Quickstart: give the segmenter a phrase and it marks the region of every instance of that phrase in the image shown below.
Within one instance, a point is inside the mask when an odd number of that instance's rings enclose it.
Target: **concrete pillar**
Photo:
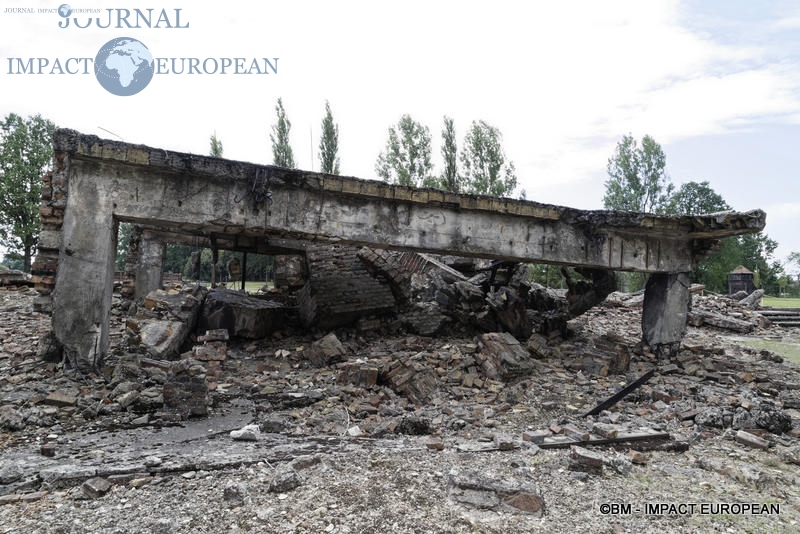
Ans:
[[[690,283],[688,273],[653,273],[647,281],[643,306],[642,321],[643,342],[648,345],[658,357],[671,357],[677,354],[682,339],[686,331],[688,313],[691,301],[691,295],[689,291]]]
[[[140,240],[138,261],[136,271],[135,294],[134,294],[136,302],[141,303],[149,292],[160,288],[165,250],[165,245],[161,239],[146,230],[142,235]]]
[[[112,213],[113,201],[107,188],[97,186],[103,182],[103,177],[97,173],[76,170],[73,165],[68,187],[69,191],[62,230],[63,236],[53,298],[53,332],[64,350],[65,357],[82,372],[88,372],[99,368],[109,346],[109,321],[113,287],[114,263],[116,252],[116,227]]]
[[[241,289],[244,293],[246,290],[245,283],[246,285],[247,262],[247,252],[243,252],[242,258],[241,279]]]
[[[210,285],[211,289],[216,287],[216,273],[219,254],[218,256],[218,250],[214,244],[212,238],[212,257],[211,264]]]

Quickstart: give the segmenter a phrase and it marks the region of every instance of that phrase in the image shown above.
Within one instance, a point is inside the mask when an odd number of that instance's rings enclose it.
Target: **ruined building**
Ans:
[[[683,337],[690,299],[688,272],[722,237],[759,231],[765,226],[765,213],[758,211],[680,217],[609,211],[586,211],[526,201],[454,194],[438,190],[410,188],[373,181],[244,163],[107,140],[61,128],[54,135],[55,170],[44,178],[43,200],[40,211],[43,228],[33,270],[38,309],[52,313],[53,335],[69,359],[85,370],[97,366],[109,349],[109,326],[118,222],[131,222],[141,227],[135,273],[135,295],[140,299],[160,285],[163,243],[168,242],[274,255],[315,255],[314,265],[327,265],[326,272],[308,272],[298,295],[302,320],[324,329],[347,317],[346,288],[353,285],[353,307],[368,302],[378,311],[390,306],[413,281],[402,277],[431,267],[446,273],[446,268],[422,253],[575,266],[587,279],[571,282],[569,306],[575,314],[604,298],[611,290],[612,270],[650,272],[643,308],[642,340],[658,352],[669,353]],[[307,247],[307,242],[352,245],[371,270],[355,264],[353,255],[339,257],[331,247]],[[518,296],[499,292],[488,295],[502,307]],[[502,326],[520,311],[512,306],[494,319]],[[450,283],[459,284],[458,273],[453,271]],[[443,291],[436,299],[456,298]],[[416,305],[424,323],[424,306]]]

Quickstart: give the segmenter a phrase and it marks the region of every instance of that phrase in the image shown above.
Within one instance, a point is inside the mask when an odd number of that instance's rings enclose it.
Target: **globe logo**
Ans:
[[[72,12],[72,8],[67,4],[63,4],[59,6],[58,11],[59,15],[65,18],[69,17]]]
[[[138,40],[127,37],[120,37],[107,42],[99,51],[94,61],[95,75],[101,86],[112,94],[119,96],[130,96],[139,93],[149,84],[153,76],[153,56],[147,47]]]

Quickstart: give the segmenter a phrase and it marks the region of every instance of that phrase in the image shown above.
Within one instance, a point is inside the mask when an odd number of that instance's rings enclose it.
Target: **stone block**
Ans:
[[[769,448],[769,442],[766,440],[760,437],[750,433],[743,430],[738,430],[735,439],[738,442],[754,448],[757,448],[765,450]]]
[[[287,310],[283,304],[248,295],[240,292],[221,288],[217,288],[209,292],[205,299],[198,321],[198,330],[202,331],[224,329],[232,336],[254,339],[264,338],[283,326]]]
[[[77,397],[68,394],[60,391],[56,391],[49,393],[43,402],[50,405],[62,407],[73,406],[77,405]]]
[[[345,363],[340,366],[337,378],[337,383],[342,384],[350,384],[361,387],[367,388],[373,386],[377,383],[378,375],[378,367],[365,363],[353,362],[355,363]]]
[[[527,482],[523,482],[512,480],[500,480],[482,475],[474,471],[451,470],[448,477],[448,495],[452,500],[473,508],[530,514],[540,517],[544,511],[544,499],[539,490]]]
[[[323,367],[342,360],[346,353],[345,349],[335,334],[331,333],[312,343],[309,349],[303,352],[304,357],[310,361],[314,365],[318,367]]]
[[[110,490],[112,485],[107,479],[99,477],[95,477],[87,480],[82,484],[81,488],[84,494],[91,499],[96,499],[103,496]]]
[[[140,322],[139,329],[139,343],[145,347],[149,355],[157,359],[162,359],[173,358],[179,353],[182,346],[190,333],[189,327],[186,323],[179,321],[148,319]]]
[[[491,379],[506,379],[524,376],[531,373],[533,369],[530,353],[524,348],[514,336],[506,332],[501,333],[493,332],[481,335],[478,339],[480,350],[476,356],[486,376]]]
[[[193,416],[207,416],[208,394],[208,385],[206,381],[204,368],[184,359],[170,371],[162,390],[164,409],[171,412],[179,414],[183,419]]]
[[[238,430],[234,430],[230,432],[230,436],[233,440],[244,441],[259,441],[261,433],[259,425],[255,424],[248,425]]]

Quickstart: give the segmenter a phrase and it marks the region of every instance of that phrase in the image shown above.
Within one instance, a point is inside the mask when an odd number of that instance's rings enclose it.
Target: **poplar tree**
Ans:
[[[442,141],[442,146],[441,150],[444,164],[444,168],[441,178],[441,187],[446,190],[454,193],[458,193],[460,188],[457,165],[457,148],[456,135],[454,125],[454,121],[451,117],[445,116],[443,120]]]
[[[320,171],[324,173],[339,175],[338,139],[339,131],[338,125],[334,123],[329,103],[326,100],[325,107],[325,115],[322,121],[321,130],[321,137],[319,147],[319,157],[321,166]]]
[[[605,183],[606,192],[603,199],[605,208],[649,213],[662,212],[667,208],[673,189],[665,170],[666,156],[662,148],[652,137],[646,135],[642,138],[641,147],[631,135],[626,135],[617,145],[614,155],[608,160],[607,171],[609,178]]]
[[[215,131],[209,138],[210,145],[209,156],[221,158],[224,151],[222,142],[217,137]]]
[[[498,129],[482,120],[473,122],[465,138],[464,147],[461,153],[461,158],[463,173],[463,190],[468,193],[486,195],[498,197],[509,196],[518,184],[514,164],[506,161],[506,156],[501,144],[502,135]]]
[[[436,181],[432,174],[431,151],[431,137],[429,129],[416,121],[406,114],[402,116],[400,120],[396,125],[389,128],[389,136],[384,151],[379,154],[375,169],[379,177],[388,182],[406,186],[418,187],[422,185],[429,186],[435,186]]]
[[[272,132],[270,136],[272,144],[273,160],[273,165],[289,168],[295,168],[295,164],[293,156],[293,152],[290,145],[289,138],[291,123],[287,117],[282,103],[282,99],[278,98],[277,103],[275,108],[277,117],[277,121],[272,127]]]

